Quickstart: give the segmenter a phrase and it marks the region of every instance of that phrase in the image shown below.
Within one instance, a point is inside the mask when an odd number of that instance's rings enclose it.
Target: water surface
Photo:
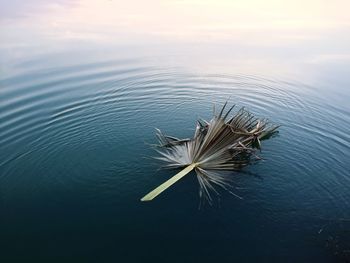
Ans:
[[[0,71],[0,258],[5,262],[41,261],[74,262],[162,262],[333,262],[341,257],[333,254],[349,247],[350,211],[350,97],[349,93],[350,79],[349,23],[340,4],[331,9],[320,2],[296,8],[274,5],[273,1],[252,8],[243,3],[233,6],[228,2],[214,5],[211,1],[185,3],[181,1],[132,5],[114,1],[98,2],[35,1],[33,5],[1,3],[4,11],[1,20]],[[191,137],[197,117],[210,119],[213,104],[223,104],[227,99],[238,108],[243,106],[258,116],[267,118],[281,126],[279,135],[263,144],[262,161],[235,175],[237,190],[243,201],[223,192],[213,207],[206,206],[199,209],[198,184],[193,174],[184,178],[153,202],[143,204],[138,200],[150,190],[173,175],[176,171],[158,170],[160,165],[148,158],[156,153],[146,144],[155,142],[154,127],[177,137]],[[203,12],[196,19],[189,15],[199,8]],[[307,17],[312,9],[315,15],[311,23]],[[281,11],[281,17],[271,15]]]

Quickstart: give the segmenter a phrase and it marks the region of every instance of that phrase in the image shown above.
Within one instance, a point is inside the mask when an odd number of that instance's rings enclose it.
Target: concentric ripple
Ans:
[[[8,206],[18,204],[19,200],[46,200],[51,204],[59,204],[65,200],[74,200],[81,206],[95,204],[119,210],[126,222],[135,212],[129,207],[139,207],[135,200],[172,173],[168,171],[159,172],[166,176],[153,176],[158,166],[147,157],[154,155],[147,143],[154,143],[154,127],[160,128],[167,133],[180,137],[190,137],[197,117],[210,118],[213,103],[221,104],[228,100],[239,107],[243,106],[257,115],[268,118],[281,126],[279,135],[263,145],[262,156],[267,160],[249,168],[236,183],[246,189],[241,193],[249,210],[240,210],[243,222],[245,216],[249,218],[253,207],[263,209],[260,222],[280,225],[294,229],[301,218],[312,218],[349,217],[350,205],[350,114],[344,106],[332,104],[332,96],[325,98],[323,93],[316,87],[288,79],[272,79],[267,77],[241,74],[200,74],[184,68],[173,68],[159,67],[155,62],[134,60],[110,60],[106,62],[93,62],[86,64],[44,68],[40,67],[30,67],[30,63],[20,65],[16,74],[2,76],[0,82],[0,186],[2,203]],[[194,181],[186,186],[183,184],[173,190],[177,199],[197,201],[187,193],[198,190]],[[244,176],[244,174],[254,174],[263,181]],[[290,217],[298,218],[291,223]]]

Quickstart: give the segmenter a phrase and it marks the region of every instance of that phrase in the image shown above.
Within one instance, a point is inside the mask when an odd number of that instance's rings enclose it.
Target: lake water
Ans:
[[[114,1],[60,1],[52,2],[35,0],[31,4],[1,1],[0,24],[0,262],[255,262],[344,262],[350,248],[350,26],[345,2],[328,6],[319,0],[310,4],[286,1],[285,6],[271,1],[250,6],[243,1],[233,4],[224,0],[222,5],[209,1],[122,2]],[[235,175],[236,193],[242,196],[241,200],[223,192],[215,204],[199,208],[198,183],[193,173],[185,177],[152,202],[142,203],[138,199],[177,172],[159,169],[159,163],[148,158],[156,154],[147,144],[155,142],[155,127],[179,138],[192,136],[197,117],[210,119],[214,103],[221,106],[226,100],[281,125],[278,136],[264,142],[261,156],[265,159]]]

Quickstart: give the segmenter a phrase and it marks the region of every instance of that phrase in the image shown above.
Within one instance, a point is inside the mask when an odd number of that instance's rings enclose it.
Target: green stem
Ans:
[[[183,177],[191,171],[199,164],[196,163],[194,163],[186,167],[178,173],[162,184],[150,192],[141,199],[141,201],[150,201],[154,199],[157,196],[168,188]]]

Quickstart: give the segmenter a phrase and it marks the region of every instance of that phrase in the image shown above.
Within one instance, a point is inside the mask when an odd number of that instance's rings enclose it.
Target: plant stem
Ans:
[[[157,196],[168,188],[183,177],[191,171],[198,165],[197,163],[193,163],[186,167],[178,173],[162,184],[150,192],[141,199],[141,201],[150,201],[152,200]]]

